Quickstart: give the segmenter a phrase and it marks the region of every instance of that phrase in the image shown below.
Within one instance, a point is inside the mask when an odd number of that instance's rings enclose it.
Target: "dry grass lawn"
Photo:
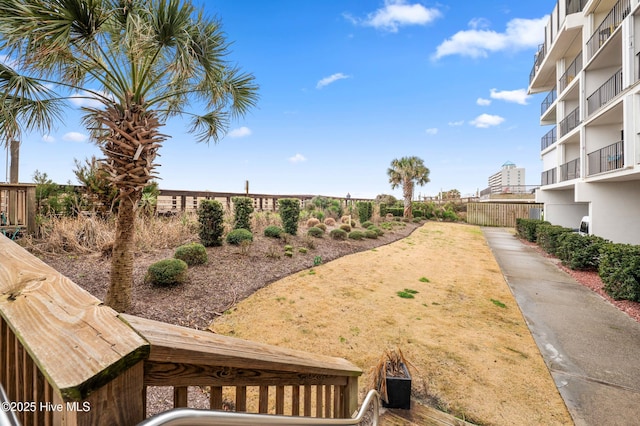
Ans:
[[[368,371],[387,348],[400,347],[406,357],[413,365],[413,397],[475,423],[499,425],[572,424],[571,419],[527,327],[520,311],[478,227],[458,224],[428,222],[405,239],[371,250],[351,255],[295,274],[265,287],[240,303],[232,312],[217,319],[210,328],[218,333],[321,354],[346,358],[364,370],[360,383],[361,398],[368,388]],[[397,293],[406,289],[417,291],[414,298],[400,298]]]

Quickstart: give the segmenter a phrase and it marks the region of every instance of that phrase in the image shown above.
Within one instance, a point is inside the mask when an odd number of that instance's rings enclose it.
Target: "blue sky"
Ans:
[[[431,171],[429,184],[416,188],[416,195],[435,195],[441,190],[458,189],[464,196],[486,188],[488,176],[498,171],[503,163],[509,160],[526,169],[526,184],[540,184],[540,137],[548,130],[539,126],[540,103],[545,94],[526,96],[526,89],[536,47],[542,40],[542,29],[556,1],[486,0],[451,0],[439,2],[412,0],[213,0],[199,2],[210,15],[218,16],[232,45],[229,60],[254,75],[260,87],[258,105],[245,117],[231,124],[229,133],[217,144],[198,144],[181,121],[170,121],[161,131],[171,136],[160,151],[160,188],[171,189],[243,192],[246,179],[250,181],[250,193],[311,194],[334,196],[374,197],[382,193],[402,196],[399,189],[391,190],[386,171],[392,159],[404,156],[419,156]],[[90,141],[75,111],[71,108],[66,119],[50,135],[24,134],[20,156],[20,182],[31,182],[34,171],[46,172],[56,183],[74,182],[73,160],[101,154]]]

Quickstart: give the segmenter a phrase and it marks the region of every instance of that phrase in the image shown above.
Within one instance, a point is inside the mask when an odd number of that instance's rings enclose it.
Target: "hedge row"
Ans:
[[[640,302],[640,246],[627,244],[613,243],[600,237],[592,235],[581,235],[568,228],[552,225],[541,220],[523,219],[517,219],[516,229],[518,236],[529,241],[535,242],[547,252],[558,257],[568,267],[575,270],[597,270],[604,284],[604,290],[608,295],[617,300],[623,299]]]

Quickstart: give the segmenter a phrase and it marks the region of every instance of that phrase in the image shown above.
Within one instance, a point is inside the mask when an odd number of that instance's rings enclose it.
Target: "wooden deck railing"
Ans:
[[[23,230],[29,233],[34,233],[36,230],[36,184],[10,184],[2,183],[0,186],[0,231],[11,238],[18,230]]]
[[[226,399],[232,398],[236,411],[341,418],[349,418],[357,409],[357,380],[363,371],[344,359],[321,356],[223,336],[118,313],[7,238],[0,236],[0,380],[23,425],[135,425],[146,418],[146,388],[156,386],[171,386],[174,390],[173,407],[187,407],[187,387],[195,386],[209,387],[209,408],[220,409]]]

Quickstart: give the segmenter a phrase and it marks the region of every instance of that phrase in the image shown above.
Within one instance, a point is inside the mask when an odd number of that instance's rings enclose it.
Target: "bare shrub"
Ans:
[[[311,218],[307,220],[306,225],[309,228],[315,227],[316,225],[320,223],[320,221],[316,218]]]
[[[335,219],[329,217],[324,220],[325,225],[330,226],[335,226],[336,222]]]

